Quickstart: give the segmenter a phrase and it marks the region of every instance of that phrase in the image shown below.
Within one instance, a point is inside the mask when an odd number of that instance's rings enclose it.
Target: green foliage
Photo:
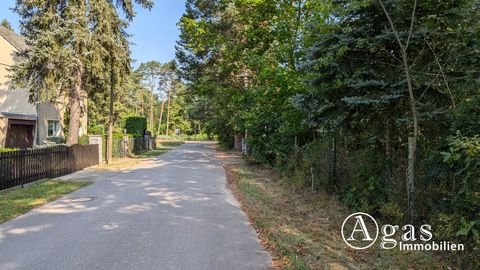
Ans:
[[[46,2],[41,0],[17,1],[14,10],[20,17],[22,34],[26,39],[28,46],[18,54],[25,60],[12,68],[14,72],[12,80],[17,86],[26,87],[30,90],[30,102],[68,101],[65,107],[70,109],[68,140],[70,144],[78,142],[79,124],[81,116],[86,113],[85,102],[87,96],[97,98],[108,96],[110,100],[114,100],[115,96],[109,94],[111,90],[116,88],[130,70],[130,56],[129,43],[125,29],[134,16],[133,4],[132,0],[120,0],[115,3],[106,0],[96,1],[70,1],[54,0]],[[153,5],[153,0],[135,0],[140,6],[151,9]]]
[[[105,127],[102,125],[96,125],[94,126],[90,126],[88,129],[89,134],[96,135],[101,135],[105,134]]]
[[[46,138],[44,143],[48,145],[50,145],[65,144],[66,142],[66,141],[64,137],[49,137],[47,138]]]
[[[14,30],[10,23],[7,19],[2,19],[0,23],[0,25],[8,29],[13,32],[14,32]]]
[[[379,1],[235,1],[231,0],[203,1],[188,0],[186,12],[179,22],[181,38],[176,49],[181,76],[187,83],[185,92],[190,118],[200,122],[208,134],[214,133],[223,145],[232,147],[235,135],[247,134],[250,161],[273,167],[289,176],[289,183],[297,188],[310,186],[313,173],[314,187],[336,194],[351,208],[370,212],[391,223],[405,223],[406,211],[405,173],[407,166],[407,141],[412,129],[411,103],[402,62],[403,55]],[[478,251],[479,215],[479,181],[478,140],[480,115],[478,90],[480,57],[478,52],[480,1],[384,1],[385,8],[392,19],[401,42],[408,45],[406,59],[411,77],[415,105],[418,111],[419,129],[415,183],[416,222],[431,222],[439,225],[435,229],[446,239],[472,243],[471,250]],[[464,268],[475,268],[478,257],[469,255],[454,263]],[[332,160],[332,142],[335,137],[337,153],[335,167]],[[412,14],[414,2],[416,6],[413,21]]]
[[[466,137],[457,135],[453,137],[449,138],[449,151],[442,153],[445,162],[456,171],[454,175],[462,180],[454,186],[454,193],[450,196],[451,204],[449,211],[456,219],[454,222],[457,226],[445,232],[446,236],[459,238],[463,240],[469,248],[475,250],[477,254],[480,249],[480,216],[478,210],[480,203],[480,136]],[[447,219],[450,217],[444,215],[442,219]]]
[[[161,84],[160,84],[162,72],[163,67],[161,63],[156,61],[150,61],[143,63],[141,63],[139,67],[136,71],[140,76],[142,82],[146,87],[150,89],[149,98],[149,110],[148,127],[149,131],[154,132],[155,119],[154,118],[154,98],[155,92],[157,92],[159,96],[164,97],[164,93],[163,93],[165,89],[161,89]]]
[[[0,224],[26,213],[33,209],[52,201],[56,200],[67,194],[90,184],[90,182],[82,181],[61,181],[47,180],[49,181],[38,182],[24,188],[14,189],[0,192]]]
[[[21,149],[15,148],[0,148],[0,153],[6,152],[10,152],[19,150]]]
[[[455,175],[460,177],[462,180],[455,188],[456,194],[453,195],[456,210],[460,211],[464,214],[463,219],[468,225],[468,230],[466,230],[464,225],[462,229],[461,235],[473,234],[478,235],[480,232],[480,216],[478,216],[478,205],[480,205],[480,136],[471,137],[464,137],[458,136],[450,138],[450,147],[448,152],[443,152],[444,161],[452,167],[457,169]]]
[[[348,207],[353,209],[376,214],[376,212],[381,205],[381,202],[379,201],[377,196],[382,193],[382,184],[381,186],[382,179],[370,175],[367,179],[360,178],[358,182],[350,188],[343,197],[343,200]]]
[[[134,137],[138,137],[139,136],[135,136],[131,134],[126,135],[126,134],[118,132],[115,132],[112,134],[114,139],[122,139],[126,136],[136,138]]]
[[[80,136],[78,144],[83,145],[88,145],[89,143],[89,136],[87,135],[84,135]]]
[[[147,128],[147,121],[145,117],[139,117],[131,116],[126,119],[125,123],[125,127],[127,134],[129,134],[135,137],[142,137]]]

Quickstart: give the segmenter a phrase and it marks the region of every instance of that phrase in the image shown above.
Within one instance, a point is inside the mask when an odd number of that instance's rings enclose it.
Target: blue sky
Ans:
[[[176,24],[185,10],[185,0],[156,0],[154,8],[150,11],[136,7],[137,15],[128,29],[128,33],[133,35],[130,41],[136,44],[131,46],[132,56],[136,61],[133,66],[137,66],[142,62],[153,60],[164,62],[174,59],[175,55],[175,43],[178,39],[179,31]],[[17,32],[19,28],[18,16],[9,9],[14,6],[15,0],[0,0],[0,20],[5,18],[10,22]]]

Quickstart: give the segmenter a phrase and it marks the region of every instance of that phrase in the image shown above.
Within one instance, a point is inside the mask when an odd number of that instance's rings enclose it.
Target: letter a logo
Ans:
[[[351,247],[355,249],[365,249],[373,245],[378,238],[379,230],[378,225],[376,221],[373,217],[365,213],[359,212],[351,215],[346,218],[343,223],[341,229],[342,237],[346,244]],[[370,232],[374,232],[374,238],[372,238]],[[351,228],[353,224],[353,230]],[[349,235],[349,238],[345,237]]]
[[[363,217],[360,215],[356,215],[358,216],[354,216],[357,221],[356,222],[353,230],[351,235],[348,239],[348,241],[354,241],[356,240],[354,237],[355,232],[361,232],[363,235],[364,236],[363,241],[371,241],[373,240],[370,236],[368,232],[368,230],[366,226]],[[357,226],[361,227],[357,229]]]

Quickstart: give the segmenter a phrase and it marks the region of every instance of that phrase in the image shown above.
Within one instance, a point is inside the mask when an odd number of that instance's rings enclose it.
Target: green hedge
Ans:
[[[4,152],[8,152],[20,150],[21,149],[15,148],[0,148],[0,153]]]
[[[144,132],[147,128],[147,121],[145,117],[128,117],[125,122],[125,127],[127,134],[131,135],[135,137],[140,137],[144,135]]]
[[[94,126],[90,126],[88,129],[88,133],[94,135],[101,135],[105,134],[105,127],[102,125],[96,125]]]

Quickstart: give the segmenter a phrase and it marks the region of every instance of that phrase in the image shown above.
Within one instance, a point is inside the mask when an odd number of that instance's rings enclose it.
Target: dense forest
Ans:
[[[246,141],[249,160],[279,170],[295,189],[310,187],[336,196],[350,208],[367,212],[391,223],[432,224],[436,239],[453,240],[465,243],[469,252],[461,253],[454,259],[465,268],[479,267],[480,241],[480,123],[479,25],[480,1],[401,0],[348,1],[288,0],[188,0],[186,14],[180,19],[181,38],[176,49],[181,78],[187,83],[185,91],[191,100],[191,107],[208,132],[217,135],[223,145],[233,147],[235,137],[243,137]]]

